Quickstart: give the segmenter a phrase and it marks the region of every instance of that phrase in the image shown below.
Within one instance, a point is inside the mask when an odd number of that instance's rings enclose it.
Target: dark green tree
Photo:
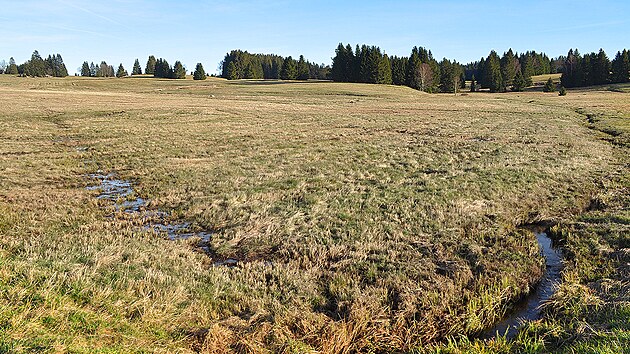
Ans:
[[[294,59],[290,56],[286,58],[285,59],[282,66],[280,74],[280,78],[283,80],[295,80],[297,77],[298,72],[297,71],[297,65]]]
[[[152,55],[150,55],[147,62],[145,69],[145,74],[153,75],[155,74],[155,70],[156,64],[157,63],[156,58]]]
[[[618,51],[615,58],[612,62],[611,67],[612,72],[611,81],[615,83],[623,83],[630,82],[630,52],[625,49],[622,51]]]
[[[458,77],[455,72],[453,65],[448,59],[445,58],[439,63],[440,67],[440,82],[439,86],[440,92],[454,92],[458,85],[454,85],[454,83]]]
[[[208,77],[207,76],[202,64],[201,63],[197,63],[193,76],[193,79],[196,80],[204,80]]]
[[[167,61],[161,58],[156,61],[154,68],[154,77],[159,78],[170,78],[174,77],[173,70]]]
[[[516,77],[517,71],[520,71],[520,67],[519,62],[510,48],[503,56],[500,63],[501,67],[502,83],[502,89],[504,89],[512,86],[514,78]]]
[[[593,84],[597,85],[601,85],[609,83],[611,67],[611,64],[606,54],[603,49],[600,49],[599,53],[593,57],[592,64],[592,68]]]
[[[234,80],[238,79],[238,74],[237,70],[236,65],[234,62],[230,62],[227,66],[227,70],[226,77],[228,80]]]
[[[132,75],[140,75],[142,74],[142,70],[138,59],[135,59],[135,60],[132,71]]]
[[[333,59],[332,67],[331,71],[332,79],[337,82],[347,82],[351,81],[351,75],[352,71],[353,59],[354,55],[350,46],[344,47],[343,43],[339,43],[339,44],[335,52],[335,56]]]
[[[559,96],[566,96],[567,92],[564,86],[560,86],[559,91]]]
[[[122,63],[121,62],[116,73],[116,77],[118,78],[122,78],[123,77],[128,76],[128,72],[125,69]]]
[[[561,85],[564,87],[577,87],[583,85],[584,81],[584,71],[582,67],[582,58],[578,50],[570,49],[565,59],[563,67],[563,72],[561,78]]]
[[[303,55],[300,55],[297,65],[297,79],[300,80],[308,80],[309,76],[309,69],[308,65],[305,60]]]
[[[475,79],[475,75],[473,74],[471,78],[470,92],[475,92],[476,90],[476,88],[477,84]]]
[[[9,62],[8,66],[6,70],[6,73],[12,75],[16,75],[20,72],[18,72],[18,67],[13,57],[12,56],[9,60]]]
[[[180,61],[176,61],[174,65],[172,74],[172,78],[177,79],[185,79],[186,77],[186,70]]]
[[[504,90],[503,81],[499,56],[497,54],[493,49],[485,61],[484,75],[485,74],[484,82],[488,85],[490,92],[500,92]]]
[[[30,60],[25,63],[24,74],[28,76],[39,77],[44,77],[46,74],[46,63],[40,55],[36,49],[32,55]]]
[[[82,65],[80,75],[83,76],[87,77],[91,76],[90,66],[89,65],[87,61],[84,61]]]
[[[518,70],[517,69],[515,78],[513,79],[512,86],[512,90],[518,92],[520,92],[524,90],[524,89],[527,85],[527,83],[521,71],[522,70]]]
[[[391,64],[388,55],[384,54],[379,61],[378,68],[378,72],[377,83],[381,84],[392,85],[392,75]]]
[[[555,90],[555,85],[553,82],[552,78],[548,78],[547,82],[546,82],[544,87],[543,90],[545,92],[554,92]]]
[[[408,60],[408,58],[404,57],[400,58],[395,56],[390,59],[392,70],[392,81],[394,85],[406,85],[406,71]]]

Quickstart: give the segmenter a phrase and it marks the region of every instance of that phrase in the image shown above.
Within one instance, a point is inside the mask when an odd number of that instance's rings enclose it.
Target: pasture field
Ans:
[[[226,81],[212,78],[206,81],[150,79],[20,78],[1,75],[0,88],[0,352],[179,352],[238,353],[466,352],[627,351],[630,341],[629,251],[630,215],[630,99],[627,88],[571,90],[566,97],[538,92],[513,93],[427,94],[403,87],[315,82]],[[533,288],[545,267],[534,235],[518,226],[541,222],[554,222],[551,234],[564,249],[567,261],[560,290],[544,308],[545,319],[529,324],[512,342],[502,338],[486,341],[471,339],[504,315],[513,303]],[[191,231],[212,231],[208,256],[195,247],[200,240],[171,241],[157,232],[144,230],[139,216],[118,212],[88,187],[97,183],[88,176],[101,170],[133,183],[136,196],[148,200],[147,209],[166,211],[171,222],[189,221]],[[238,259],[237,267],[214,266],[215,261]]]

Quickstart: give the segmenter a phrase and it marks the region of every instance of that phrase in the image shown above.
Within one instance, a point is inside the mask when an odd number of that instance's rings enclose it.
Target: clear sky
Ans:
[[[228,0],[212,1],[115,0],[107,1],[49,0],[0,0],[0,60],[13,56],[19,64],[27,60],[36,48],[43,57],[53,53],[61,53],[71,75],[85,60],[97,63],[104,60],[115,67],[122,62],[129,72],[135,58],[139,58],[143,69],[150,54],[167,59],[171,64],[180,59],[190,72],[197,62],[202,62],[209,73],[215,72],[225,53],[232,49],[297,56],[303,53],[308,60],[329,64],[338,43],[378,45],[390,55],[408,55],[413,46],[428,47],[437,59],[445,57],[465,63],[486,56],[492,48],[501,54],[510,47],[519,52],[532,49],[545,52],[552,57],[565,54],[569,48],[579,48],[582,53],[605,49],[611,60],[617,50],[630,47],[630,1],[626,0],[484,1],[457,0],[339,1]]]

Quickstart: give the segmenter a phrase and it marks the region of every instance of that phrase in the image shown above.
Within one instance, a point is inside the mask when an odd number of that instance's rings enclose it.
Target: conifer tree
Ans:
[[[177,79],[185,79],[186,77],[186,71],[181,62],[180,61],[176,61],[173,68],[173,73],[172,78]]]
[[[552,78],[548,78],[547,82],[546,82],[544,87],[543,90],[545,92],[554,92],[555,90],[555,86],[553,82]]]
[[[25,75],[29,76],[38,77],[42,77],[46,75],[46,64],[43,58],[42,58],[37,50],[35,50],[32,55],[30,60],[25,63]]]
[[[384,54],[380,59],[378,66],[378,73],[377,84],[385,84],[389,85],[392,84],[392,75],[391,64],[388,55]]]
[[[155,74],[155,70],[156,64],[157,63],[156,58],[152,55],[150,55],[147,62],[145,69],[145,74],[147,74],[151,75]]]
[[[9,60],[9,64],[5,72],[8,74],[12,75],[16,75],[20,72],[18,72],[18,67],[13,57],[12,56]]]
[[[484,80],[487,84],[491,92],[499,92],[504,91],[503,80],[501,70],[500,60],[496,52],[492,50],[485,62],[485,76]]]
[[[84,62],[83,62],[80,75],[86,77],[87,77],[91,76],[91,72],[90,67],[87,61],[86,61]]]
[[[116,77],[118,78],[122,78],[123,77],[128,76],[128,73],[123,66],[123,65],[121,62],[116,73]]]
[[[630,52],[625,49],[622,51],[618,51],[615,58],[612,62],[611,66],[612,74],[611,81],[615,83],[623,83],[630,82]]]
[[[519,66],[518,61],[513,53],[511,47],[504,55],[501,60],[501,73],[503,82],[502,83],[503,89],[512,86],[514,78],[516,77],[517,71],[521,71]]]
[[[513,78],[512,86],[512,90],[518,92],[519,92],[523,91],[526,86],[526,81],[521,71],[522,70],[517,70],[516,73],[514,80]]]
[[[132,71],[132,75],[140,75],[142,74],[142,70],[138,59],[135,59],[135,60]]]
[[[611,66],[610,62],[606,54],[602,48],[599,52],[594,58],[593,67],[593,83],[596,85],[600,85],[605,84],[609,82]]]
[[[560,86],[559,91],[559,96],[566,96],[567,92],[564,86]]]
[[[297,65],[297,79],[300,80],[308,80],[309,76],[309,68],[305,60],[303,55],[300,55]]]
[[[159,78],[171,78],[174,76],[173,71],[171,67],[167,61],[162,58],[160,58],[155,62],[154,71],[154,77]]]
[[[196,80],[204,80],[208,77],[207,76],[202,64],[201,63],[197,63],[193,76],[193,79]]]
[[[238,74],[236,66],[237,65],[233,62],[229,62],[229,63],[227,66],[227,74],[226,72],[227,77],[225,77],[229,80],[234,80],[238,79]]]
[[[391,58],[392,81],[394,85],[406,85],[406,71],[408,60],[406,57],[400,58],[395,56]]]
[[[297,65],[294,59],[290,56],[284,60],[281,70],[280,76],[282,80],[295,80],[297,77],[298,72],[297,71]]]
[[[476,86],[477,84],[475,79],[475,75],[473,73],[471,80],[470,92],[475,92],[476,90]]]

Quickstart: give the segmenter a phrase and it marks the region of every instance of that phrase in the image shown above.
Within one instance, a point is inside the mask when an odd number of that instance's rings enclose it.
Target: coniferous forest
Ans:
[[[400,85],[431,93],[442,92],[454,92],[465,89],[472,91],[483,89],[493,92],[521,91],[532,84],[532,76],[561,73],[561,86],[569,88],[614,83],[630,82],[630,52],[626,49],[617,52],[612,62],[602,48],[596,53],[581,55],[577,49],[570,49],[567,55],[551,59],[547,54],[529,51],[519,54],[510,49],[501,55],[494,50],[480,60],[465,64],[445,58],[439,61],[435,59],[430,49],[415,46],[408,57],[389,56],[378,46],[358,45],[354,47],[340,43],[336,49],[330,65],[313,63],[300,55],[297,60],[290,56],[284,57],[274,54],[252,54],[246,51],[234,50],[226,54],[220,65],[221,77],[231,80],[243,79],[326,80],[341,82]],[[12,57],[8,63],[0,60],[0,73],[27,76],[46,76],[61,77],[68,76],[68,72],[60,54],[50,55],[45,59],[34,50],[30,60],[18,66]],[[186,68],[179,60],[172,66],[164,59],[150,55],[143,73],[157,78],[182,79],[186,77]],[[104,60],[98,65],[84,61],[79,71],[79,75],[90,77],[128,77],[128,73],[121,62],[117,71]],[[206,74],[199,62],[194,73],[195,79],[200,80]],[[131,75],[143,74],[139,61],[135,59]],[[546,90],[552,88],[548,83]]]

